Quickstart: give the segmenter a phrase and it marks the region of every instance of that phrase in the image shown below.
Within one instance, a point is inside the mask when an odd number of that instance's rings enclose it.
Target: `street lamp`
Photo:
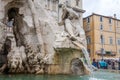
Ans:
[[[101,53],[102,53],[102,60],[103,60],[104,55],[105,51],[102,46]],[[102,45],[103,46],[103,45]]]
[[[104,52],[103,46],[104,42],[102,33],[102,29],[101,32],[101,37],[100,35],[102,47],[101,51],[102,55],[102,59],[103,61],[104,54],[105,50]]]

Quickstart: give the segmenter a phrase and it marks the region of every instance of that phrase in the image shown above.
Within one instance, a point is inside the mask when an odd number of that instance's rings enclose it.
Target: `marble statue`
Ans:
[[[62,24],[60,25],[64,24],[66,32],[70,35],[67,36],[72,40],[75,41],[79,41],[77,42],[81,43],[81,45],[86,46],[85,33],[82,27],[81,25],[80,27],[80,20],[79,19],[80,15],[71,8],[67,7],[64,5],[63,4],[62,9],[63,9],[62,20],[59,24]]]
[[[62,18],[61,20],[63,20],[58,24],[63,25],[64,25],[65,29],[65,31],[66,31],[68,35],[66,35],[67,39],[68,37],[70,41],[71,40],[74,45],[78,47],[79,50],[80,48],[83,52],[85,58],[87,62],[88,67],[92,69],[92,67],[90,63],[89,53],[87,52],[86,47],[87,43],[86,45],[86,40],[85,33],[82,27],[81,25],[80,27],[80,22],[79,18],[80,16],[78,12],[76,11],[76,7],[74,10],[74,7],[68,6],[67,6],[63,4],[62,7],[63,11]]]

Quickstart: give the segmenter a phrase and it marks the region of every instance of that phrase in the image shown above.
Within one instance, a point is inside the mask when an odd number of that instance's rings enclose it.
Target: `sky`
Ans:
[[[93,13],[95,13],[107,16],[114,16],[115,13],[118,19],[120,19],[120,0],[83,0],[83,9],[87,11],[84,13],[84,17],[85,17]]]

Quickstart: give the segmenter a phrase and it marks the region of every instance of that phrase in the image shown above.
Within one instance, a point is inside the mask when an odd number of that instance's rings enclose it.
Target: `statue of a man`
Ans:
[[[87,53],[86,42],[85,33],[82,27],[81,28],[79,17],[80,17],[78,13],[77,14],[77,10],[76,12],[72,7],[68,6],[67,6],[63,4],[62,6],[63,12],[62,17],[62,21],[58,24],[64,25],[65,29],[65,31],[69,34],[67,36],[75,46],[76,46],[81,50],[82,50],[83,53],[86,60],[86,62],[89,68],[90,67],[91,67],[89,55],[88,51]]]
[[[74,12],[76,11],[71,8],[64,5],[62,5],[63,12],[62,17],[62,21],[60,23],[61,25],[64,24],[66,32],[70,35],[68,37],[73,41],[77,41],[79,43],[83,46],[86,47],[86,44],[85,33],[83,29],[80,25],[80,22],[79,17],[80,17],[78,13],[76,12]]]

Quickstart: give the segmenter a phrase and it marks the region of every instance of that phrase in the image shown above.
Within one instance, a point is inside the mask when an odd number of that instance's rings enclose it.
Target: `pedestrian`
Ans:
[[[106,60],[104,60],[104,65],[105,63],[104,69],[108,69],[108,64]]]
[[[99,61],[98,59],[97,61],[97,68],[99,69],[100,68]]]
[[[105,65],[104,60],[103,59],[99,61],[100,68],[103,69],[104,69]]]
[[[111,65],[112,67],[112,69],[115,69],[115,62],[113,60]]]
[[[120,70],[120,59],[119,57],[118,64],[118,70]]]
[[[95,59],[94,58],[92,64],[94,67],[98,67],[97,64],[97,63]]]

